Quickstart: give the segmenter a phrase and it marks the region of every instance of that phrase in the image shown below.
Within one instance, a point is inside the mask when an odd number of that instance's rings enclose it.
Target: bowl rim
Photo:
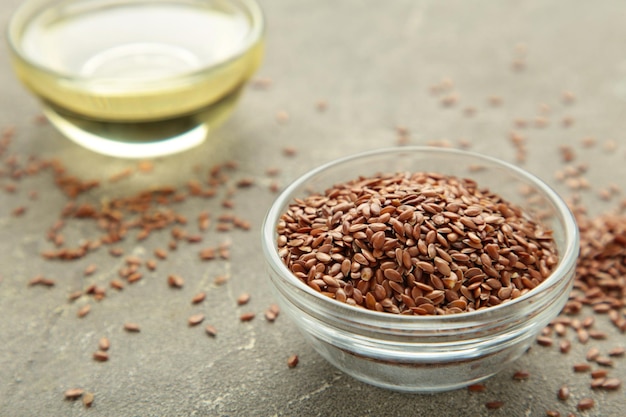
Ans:
[[[262,245],[266,262],[279,274],[282,281],[299,289],[314,297],[323,304],[327,304],[337,310],[353,316],[368,318],[375,322],[396,321],[407,324],[414,322],[432,323],[438,321],[471,321],[478,322],[482,317],[492,315],[503,310],[511,310],[517,305],[554,287],[574,267],[579,251],[579,230],[574,215],[558,193],[538,177],[523,169],[512,164],[494,157],[470,151],[426,146],[405,146],[380,148],[353,154],[329,161],[304,173],[287,186],[278,196],[267,213],[262,226]],[[401,315],[355,307],[332,299],[314,290],[297,278],[280,259],[275,242],[276,232],[275,227],[278,220],[284,211],[283,207],[289,204],[296,196],[292,196],[293,192],[313,177],[333,167],[363,158],[398,153],[415,153],[444,154],[471,157],[512,171],[535,185],[556,208],[564,226],[565,251],[560,257],[556,268],[540,285],[517,298],[498,305],[470,312],[445,315]]]
[[[128,83],[143,88],[160,85],[166,82],[183,81],[226,66],[238,59],[261,40],[266,28],[265,16],[262,9],[257,0],[224,0],[230,5],[235,5],[250,16],[250,29],[237,49],[222,60],[205,65],[200,68],[174,75],[154,79],[138,80],[129,80]],[[18,59],[32,67],[53,77],[71,82],[90,83],[110,79],[106,77],[91,77],[52,69],[41,62],[34,60],[25,54],[18,41],[21,37],[24,29],[32,19],[33,15],[26,19],[23,15],[32,12],[31,8],[35,8],[35,16],[40,14],[56,4],[55,0],[26,0],[18,6],[9,19],[5,34],[10,52]],[[113,4],[134,3],[138,4],[145,3],[150,3],[155,0],[130,0],[118,1],[112,0]],[[85,0],[64,0],[64,3],[77,3]],[[167,0],[158,0],[162,3],[171,2]]]

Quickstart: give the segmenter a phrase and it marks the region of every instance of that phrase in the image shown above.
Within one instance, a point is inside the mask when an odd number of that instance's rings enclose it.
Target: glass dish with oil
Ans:
[[[85,147],[100,153],[121,157],[154,157],[178,152],[200,144],[232,112],[243,86],[259,66],[263,55],[263,15],[255,0],[28,0],[16,11],[9,24],[8,35],[15,72],[21,81],[42,101],[45,115],[66,136]]]

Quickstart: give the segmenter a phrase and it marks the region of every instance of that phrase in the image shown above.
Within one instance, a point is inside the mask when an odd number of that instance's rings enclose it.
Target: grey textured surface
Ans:
[[[561,167],[558,145],[571,144],[579,148],[577,161],[589,163],[588,179],[599,189],[615,182],[626,193],[624,124],[626,111],[626,10],[621,1],[577,2],[562,0],[497,1],[296,1],[263,0],[268,22],[266,61],[259,75],[275,80],[270,90],[247,90],[233,118],[199,149],[155,161],[155,172],[114,183],[105,181],[111,175],[137,163],[94,155],[64,139],[50,127],[34,124],[39,106],[15,80],[8,63],[6,44],[0,45],[0,128],[13,125],[18,129],[11,153],[59,158],[79,177],[103,179],[103,186],[82,198],[85,202],[126,195],[150,185],[182,186],[196,175],[194,166],[205,170],[217,163],[234,159],[240,163],[236,176],[254,176],[257,185],[236,195],[236,212],[253,222],[252,231],[227,234],[233,243],[232,260],[203,263],[197,259],[197,246],[183,245],[142,281],[97,303],[84,298],[68,303],[68,293],[93,283],[106,285],[116,274],[122,260],[111,258],[104,249],[72,263],[48,262],[37,254],[50,247],[44,236],[66,201],[46,174],[22,181],[16,194],[0,192],[0,416],[275,416],[362,416],[366,415],[429,416],[543,416],[548,408],[574,413],[577,399],[590,395],[598,403],[585,416],[626,416],[624,388],[616,392],[593,392],[588,388],[589,376],[572,373],[571,364],[584,360],[584,351],[593,344],[604,350],[626,342],[600,317],[595,325],[610,332],[609,340],[574,346],[566,357],[555,348],[533,347],[514,367],[488,380],[486,393],[455,392],[433,395],[402,395],[371,387],[337,372],[306,345],[286,316],[269,325],[260,315],[274,299],[264,272],[259,235],[262,220],[275,195],[267,190],[266,167],[281,166],[280,183],[284,184],[316,165],[356,151],[396,145],[395,126],[407,126],[412,145],[445,138],[455,145],[462,137],[472,142],[472,149],[513,162],[515,153],[508,138],[515,118],[535,119],[543,102],[551,107],[546,128],[527,128],[528,162],[523,165],[567,196],[569,189],[554,180],[554,171]],[[454,80],[460,103],[445,109],[428,88],[445,77]],[[122,245],[128,253],[151,255],[153,248],[165,246],[170,237],[163,233],[140,243],[129,237]],[[202,311],[220,332],[214,340],[186,324],[187,316]],[[63,399],[64,390],[80,386],[97,395],[92,410]],[[178,208],[192,219],[201,209],[221,213],[220,200],[194,199]],[[73,222],[64,233],[70,242],[96,233],[90,223]],[[90,359],[102,335],[111,338],[110,361],[101,364]],[[58,281],[54,288],[28,288],[26,282],[40,272]],[[519,42],[528,46],[525,71],[510,70]],[[166,276],[174,271],[186,277],[186,286],[177,292],[166,285]],[[4,28],[19,0],[5,0],[0,7],[0,22]],[[617,203],[599,204],[594,191],[585,191],[582,197],[596,213]],[[567,381],[573,397],[565,403],[556,400],[556,390]],[[253,294],[249,306],[237,308],[235,298],[244,290]],[[124,321],[135,321],[143,327],[138,335],[122,331]],[[578,144],[588,135],[599,139],[597,147],[583,151]],[[577,103],[565,107],[560,100],[563,90],[574,91]],[[618,359],[611,374],[626,378],[626,360]],[[198,307],[188,301],[200,290],[207,290],[207,300]],[[239,323],[241,311],[256,311],[260,316],[250,323]],[[77,308],[90,301],[93,311],[83,319],[76,318]],[[510,377],[519,368],[530,371],[529,381],[515,381]],[[207,231],[204,246],[222,241],[226,236]],[[288,111],[291,120],[282,126],[275,121],[277,111]],[[81,271],[92,262],[100,267],[92,277],[84,278]],[[298,149],[296,158],[284,158],[281,150],[289,144]],[[221,288],[211,284],[219,273],[232,278]],[[504,400],[501,410],[486,410],[485,401]],[[13,218],[10,211],[23,204],[29,208],[23,217]],[[301,364],[288,370],[286,359],[297,352]],[[606,139],[619,143],[616,152],[602,150]],[[327,100],[329,109],[321,113],[314,108],[317,100]],[[490,107],[487,97],[501,96],[502,106]],[[476,106],[476,116],[464,117],[462,108]],[[569,129],[560,124],[565,115],[576,121]],[[30,189],[40,192],[37,202],[27,199]]]

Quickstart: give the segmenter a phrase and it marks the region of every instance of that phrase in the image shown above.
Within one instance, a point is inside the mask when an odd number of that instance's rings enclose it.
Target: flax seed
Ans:
[[[255,318],[256,314],[252,312],[248,312],[240,315],[240,321],[245,322],[251,321]]]
[[[617,378],[606,378],[601,387],[604,389],[610,390],[614,390],[618,389],[621,385],[621,381]]]
[[[567,386],[563,386],[558,390],[557,395],[558,399],[562,401],[566,401],[570,396],[570,391],[568,387]]]
[[[184,285],[184,280],[181,276],[174,274],[172,274],[168,276],[167,282],[170,287],[175,288],[182,288]]]
[[[128,322],[124,324],[123,328],[128,332],[135,333],[140,332],[140,328],[138,324],[129,322]]]
[[[103,337],[99,340],[98,345],[99,349],[102,351],[108,351],[110,347],[110,342],[108,338],[104,337]]]
[[[93,359],[97,361],[102,362],[108,361],[109,357],[107,353],[104,351],[98,351],[93,354]]]
[[[476,384],[472,384],[467,387],[468,391],[473,392],[482,392],[486,391],[486,385],[482,383],[474,383]]]
[[[250,294],[246,293],[242,293],[236,300],[238,305],[241,306],[247,304],[250,300],[251,297]]]
[[[298,365],[299,361],[299,357],[296,355],[291,355],[287,360],[287,364],[289,368],[294,368]]]
[[[203,322],[205,318],[204,314],[199,313],[201,314],[196,314],[191,316],[188,318],[188,322],[189,326],[195,326]]]
[[[206,297],[206,293],[204,292],[200,292],[198,293],[192,297],[192,301],[191,299],[192,304],[198,304],[204,301]]]
[[[493,410],[502,408],[505,404],[503,401],[491,401],[484,404],[487,409],[489,409]]]
[[[90,310],[91,312],[91,306],[88,304],[86,304],[80,308],[77,313],[78,318],[82,318],[89,314]]]
[[[210,325],[208,325],[205,327],[205,331],[208,336],[215,337],[217,334],[217,330],[214,326]]]
[[[585,363],[578,363],[573,365],[573,370],[578,373],[587,372],[591,370],[591,366],[589,364]]]
[[[576,408],[580,411],[588,410],[594,407],[595,403],[595,401],[591,398],[583,398],[578,402]]]
[[[84,394],[82,400],[84,407],[89,408],[92,406],[95,399],[95,395],[93,393],[89,392],[85,393]]]
[[[75,400],[81,397],[84,393],[84,389],[80,388],[71,388],[73,389],[68,389],[64,394],[65,399],[71,400]]]

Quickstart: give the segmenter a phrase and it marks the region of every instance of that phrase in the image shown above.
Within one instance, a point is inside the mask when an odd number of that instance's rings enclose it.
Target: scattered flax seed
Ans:
[[[26,207],[24,206],[19,206],[12,210],[12,215],[16,217],[19,217],[25,214],[26,210]]]
[[[108,351],[110,347],[110,342],[108,338],[104,337],[103,337],[99,340],[98,345],[99,349],[102,351]]]
[[[546,347],[552,346],[553,342],[552,338],[544,336],[538,336],[536,340],[539,345]]]
[[[594,347],[591,347],[587,352],[585,357],[587,361],[593,361],[600,355],[600,351],[598,348]]]
[[[613,360],[608,357],[604,356],[599,356],[595,358],[595,362],[599,365],[608,367],[612,367],[614,364]]]
[[[261,90],[265,90],[269,89],[272,85],[273,84],[273,80],[271,78],[267,77],[259,77],[254,79],[250,82],[250,86],[254,88],[255,89]]]
[[[503,401],[499,401],[495,400],[497,401],[490,401],[485,403],[485,407],[488,409],[489,409],[493,410],[502,408],[505,404]]]
[[[248,312],[240,315],[240,321],[245,322],[251,321],[255,318],[256,314],[252,312]]]
[[[214,280],[214,284],[218,286],[220,286],[226,284],[228,280],[228,276],[224,275],[218,275]]]
[[[42,275],[38,275],[30,280],[28,284],[30,286],[37,286],[52,287],[56,284],[55,280],[48,278],[43,277]]]
[[[115,257],[117,257],[122,256],[124,252],[122,248],[117,247],[113,247],[109,249],[109,254]]]
[[[468,391],[473,392],[485,392],[487,388],[485,384],[481,383],[474,383],[476,384],[472,384],[467,387]]]
[[[559,411],[555,410],[547,410],[546,412],[546,416],[549,417],[561,417],[561,415]]]
[[[97,361],[102,362],[108,361],[109,357],[108,353],[107,353],[104,351],[98,351],[93,354],[93,359]]]
[[[570,390],[567,386],[563,386],[558,390],[557,395],[558,399],[562,401],[566,401],[570,396]]]
[[[83,404],[86,408],[90,408],[92,406],[95,399],[95,395],[93,393],[89,392],[88,392],[84,394],[82,400]]]
[[[140,328],[138,324],[130,322],[126,322],[128,323],[124,323],[123,328],[128,332],[135,333],[140,332]]]
[[[283,149],[283,154],[288,157],[292,157],[296,155],[297,154],[297,150],[295,147],[289,146],[284,148]]]
[[[77,313],[77,317],[82,318],[89,314],[91,307],[89,304],[86,304],[80,308]]]
[[[498,107],[501,106],[503,101],[501,97],[493,95],[488,98],[488,102],[490,106],[494,107]]]
[[[124,289],[124,283],[121,281],[117,279],[113,279],[110,283],[110,286],[115,289],[120,290]]]
[[[459,99],[459,95],[456,93],[450,93],[450,94],[443,96],[440,101],[441,105],[445,107],[451,107],[458,103]]]
[[[143,274],[140,272],[133,272],[135,273],[131,273],[127,278],[128,283],[134,283],[142,279],[143,278]]]
[[[250,294],[246,293],[242,293],[236,300],[238,305],[241,306],[247,304],[250,300],[251,297]]]
[[[208,325],[205,327],[205,331],[209,336],[214,337],[217,335],[217,330],[214,326],[210,325]]]
[[[68,298],[70,301],[74,301],[79,298],[83,295],[83,292],[80,290],[76,290],[78,291],[74,291],[69,294]]]
[[[473,117],[476,113],[476,108],[472,106],[468,106],[463,109],[463,114],[467,117]]]
[[[282,110],[276,113],[276,121],[280,124],[284,124],[288,122],[290,118],[288,113],[286,111]]]
[[[154,165],[151,161],[146,161],[140,161],[138,164],[138,170],[143,173],[148,173],[153,171]]]
[[[565,91],[562,93],[561,100],[563,103],[564,104],[571,104],[575,102],[575,94],[570,91]]]
[[[159,248],[155,249],[154,253],[156,257],[162,260],[165,260],[167,257],[167,251],[163,249]]]
[[[608,378],[603,382],[602,387],[604,389],[611,390],[615,390],[619,388],[621,386],[621,382],[622,381],[617,378]]]
[[[87,266],[84,271],[84,275],[87,276],[91,275],[97,270],[97,266],[95,264],[91,264]]]
[[[588,410],[594,407],[595,403],[595,401],[591,398],[583,398],[578,402],[576,408],[580,411]]]
[[[206,297],[206,293],[204,292],[200,292],[193,296],[192,301],[191,299],[192,304],[198,304],[204,301]]]
[[[71,388],[73,389],[68,389],[64,394],[65,399],[70,400],[75,400],[81,397],[84,393],[84,389],[80,388]]]
[[[565,339],[565,340],[560,341],[559,345],[559,349],[561,353],[566,354],[570,351],[571,347],[571,343],[570,341]]]
[[[109,177],[109,181],[112,182],[117,182],[123,179],[127,178],[131,176],[133,172],[133,168],[127,168]]]
[[[167,282],[170,287],[175,288],[182,288],[184,285],[184,280],[181,276],[174,274],[172,274],[168,276]]]
[[[522,370],[521,371],[517,371],[513,376],[513,379],[518,380],[525,380],[529,378],[530,377],[530,373],[528,371]]]
[[[578,373],[589,372],[591,369],[591,365],[590,365],[587,363],[578,363],[573,365],[573,370]]]
[[[624,356],[624,355],[626,352],[626,348],[625,348],[621,346],[613,348],[608,352],[608,356],[615,357],[619,357]]]
[[[191,316],[188,318],[188,322],[189,326],[195,326],[203,322],[205,318],[204,314],[199,313]]]
[[[328,103],[324,100],[320,100],[316,102],[316,109],[320,112],[324,112],[326,111],[328,107]]]
[[[287,364],[289,368],[294,368],[298,365],[299,361],[299,358],[296,354],[292,355],[287,359]]]
[[[145,261],[146,268],[151,271],[152,271],[156,270],[157,266],[157,264],[156,260],[152,259]]]

